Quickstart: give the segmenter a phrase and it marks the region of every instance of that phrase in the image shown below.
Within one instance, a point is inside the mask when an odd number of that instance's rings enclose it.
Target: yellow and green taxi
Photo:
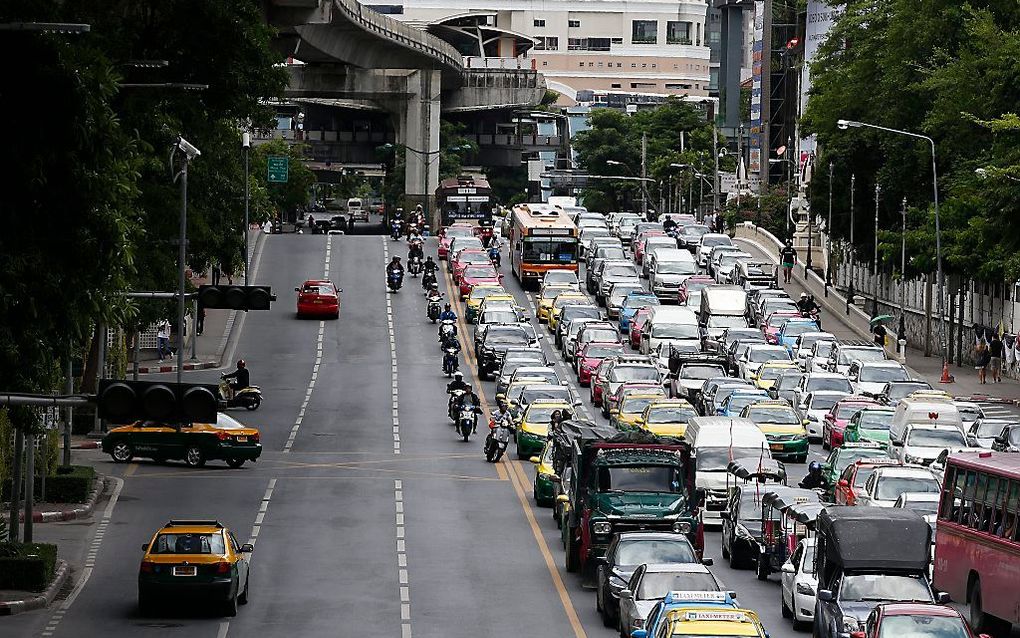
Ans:
[[[787,361],[768,361],[761,365],[756,373],[752,376],[752,380],[756,387],[763,390],[768,390],[775,384],[780,374],[788,370],[799,370],[799,366],[793,362]]]
[[[632,632],[632,638],[688,637],[693,638],[701,636],[716,638],[767,638],[768,634],[756,613],[746,609],[731,609],[720,606],[712,606],[707,604],[702,607],[690,606],[662,609],[663,605],[658,606],[650,616],[646,627]]]
[[[764,400],[748,404],[739,415],[754,422],[765,435],[774,458],[783,459],[792,459],[803,464],[808,454],[808,437],[805,418],[784,400]]]
[[[646,407],[655,402],[666,398],[665,392],[660,388],[647,387],[637,391],[628,393],[622,396],[618,405],[611,409],[610,425],[620,430],[630,430],[639,428],[642,415]]]
[[[683,438],[690,419],[699,415],[691,403],[684,399],[660,399],[651,403],[644,409],[639,421],[639,427],[656,435]]]
[[[577,290],[577,288],[563,283],[552,283],[543,285],[537,296],[536,313],[540,322],[547,322],[549,318],[551,309],[553,302],[558,295],[564,292]]]
[[[553,449],[553,442],[546,442],[539,456],[533,456],[530,460],[536,467],[536,474],[533,487],[533,495],[536,505],[543,507],[553,507],[557,493],[556,489],[559,479],[554,470],[552,457]]]
[[[202,467],[209,460],[224,460],[231,468],[239,468],[248,460],[255,461],[261,454],[262,448],[258,429],[242,424],[223,412],[217,414],[217,423],[191,423],[169,424],[164,422],[144,421],[111,429],[102,439],[102,450],[107,453],[118,463],[130,462],[135,457],[150,458],[157,462],[169,460],[182,460],[190,467]]]
[[[517,455],[519,459],[525,459],[539,453],[547,441],[549,428],[553,411],[573,410],[571,404],[563,401],[533,401],[527,408],[517,426],[516,435]]]
[[[501,285],[486,282],[477,284],[472,287],[466,299],[465,306],[465,318],[467,322],[473,323],[478,315],[480,307],[484,299],[490,295],[506,295],[513,299]]]
[[[171,520],[154,534],[151,540],[142,546],[144,553],[138,574],[138,600],[140,611],[146,615],[161,601],[173,601],[175,605],[179,598],[187,597],[221,603],[223,613],[228,616],[236,616],[237,604],[248,603],[249,577],[249,564],[245,555],[253,551],[252,545],[239,543],[231,531],[216,520]]]
[[[549,310],[548,322],[550,330],[555,333],[557,329],[560,312],[565,305],[572,304],[581,304],[590,305],[591,301],[585,294],[577,291],[562,292],[554,298],[552,305]]]

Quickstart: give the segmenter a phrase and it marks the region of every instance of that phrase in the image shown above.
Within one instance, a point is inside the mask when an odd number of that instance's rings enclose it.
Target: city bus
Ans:
[[[441,215],[441,226],[448,226],[458,221],[469,221],[492,227],[492,217],[491,189],[487,180],[483,176],[465,175],[443,180],[436,191],[436,203]]]
[[[577,256],[578,229],[567,214],[550,205],[529,203],[515,206],[511,212],[509,223],[509,248],[512,271],[522,285],[540,282],[547,270],[556,269],[568,269],[577,272],[578,267]]]
[[[1020,579],[1020,454],[982,450],[948,455],[937,516],[933,582],[937,589],[947,592],[956,603],[969,603],[971,624],[976,630],[998,635],[1008,635],[1011,625],[1020,624],[1020,596],[1016,587]]]

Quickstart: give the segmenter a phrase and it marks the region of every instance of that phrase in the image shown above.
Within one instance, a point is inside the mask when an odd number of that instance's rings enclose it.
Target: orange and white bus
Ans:
[[[935,539],[934,584],[937,589],[947,592],[955,602],[969,603],[971,625],[978,631],[986,631],[994,635],[1008,635],[1010,624],[1020,624],[1020,596],[1016,587],[1020,579],[1020,454],[982,450],[955,453],[948,456],[937,517]]]
[[[553,269],[567,269],[577,272],[578,229],[566,213],[551,205],[531,203],[516,205],[510,213],[509,228],[509,247],[512,272],[523,285],[541,281],[546,271]]]

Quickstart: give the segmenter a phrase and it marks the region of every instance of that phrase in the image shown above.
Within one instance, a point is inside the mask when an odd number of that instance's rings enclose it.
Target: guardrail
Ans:
[[[463,59],[465,69],[515,70],[537,70],[537,60],[533,58],[531,59],[517,58],[465,56]]]
[[[459,70],[464,68],[463,57],[452,45],[424,31],[410,26],[369,9],[364,8],[362,4],[356,0],[333,0],[334,6],[352,21],[367,31],[372,32],[399,43],[406,47],[420,52],[439,61],[450,68]]]

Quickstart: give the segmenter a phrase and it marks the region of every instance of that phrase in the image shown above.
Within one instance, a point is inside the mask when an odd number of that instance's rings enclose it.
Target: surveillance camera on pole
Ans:
[[[201,154],[200,150],[195,147],[181,136],[178,136],[177,143],[177,148],[186,154],[188,162]]]

